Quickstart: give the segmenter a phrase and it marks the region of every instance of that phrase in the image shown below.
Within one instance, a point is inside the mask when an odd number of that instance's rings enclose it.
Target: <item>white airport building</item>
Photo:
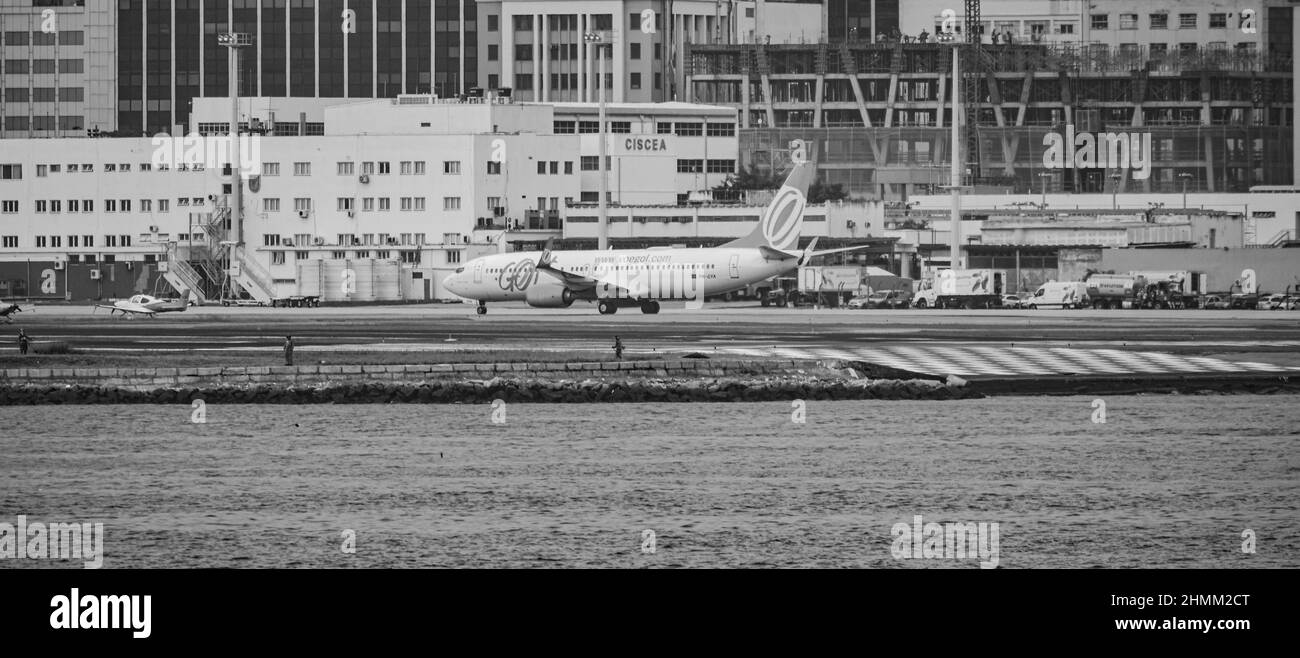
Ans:
[[[232,178],[226,167],[225,137],[6,140],[0,165],[0,294],[80,300],[116,297],[157,288],[160,277],[179,289],[184,283],[210,299],[232,295],[217,283],[226,271],[257,300],[314,296],[326,301],[428,300],[447,297],[438,282],[472,257],[508,249],[511,242],[564,236],[567,208],[598,200],[596,105],[518,103],[496,98],[459,100],[417,96],[341,104],[292,99],[242,100],[241,122],[268,133],[241,137],[241,161],[260,165],[245,181],[242,223],[234,223],[229,208]],[[671,103],[608,107],[610,197],[634,203],[674,207],[694,192],[721,184],[734,170],[737,154],[735,110]],[[212,134],[229,99],[213,99],[196,107],[193,124]],[[315,124],[322,134],[310,135],[280,126]]]

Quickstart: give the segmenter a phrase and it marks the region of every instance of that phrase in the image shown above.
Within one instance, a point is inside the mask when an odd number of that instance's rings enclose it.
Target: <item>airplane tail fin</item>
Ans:
[[[800,143],[795,146],[794,166],[783,185],[760,217],[759,225],[750,234],[721,246],[728,247],[768,247],[780,250],[789,250],[797,247],[803,221],[808,190],[816,176],[815,154],[804,154],[805,143]]]

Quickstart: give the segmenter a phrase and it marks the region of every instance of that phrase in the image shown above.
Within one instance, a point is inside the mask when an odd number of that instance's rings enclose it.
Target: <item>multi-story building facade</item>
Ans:
[[[613,102],[654,102],[680,100],[682,58],[686,44],[782,43],[813,43],[823,38],[823,7],[818,3],[744,0],[676,0],[495,0],[478,2],[480,81],[489,88],[510,87],[518,99],[535,101],[592,102],[599,100],[599,70],[604,60],[606,98]],[[602,35],[600,44],[584,38],[593,32]]]
[[[785,144],[798,137],[821,145],[819,166],[827,183],[844,185],[852,194],[898,200],[948,184],[950,129],[955,98],[963,137],[966,182],[989,191],[1030,193],[1039,191],[1090,192],[1245,192],[1252,186],[1292,183],[1293,89],[1291,63],[1274,59],[1268,50],[1200,47],[1163,53],[1098,46],[1086,50],[1054,44],[986,44],[974,67],[969,57],[956,95],[951,79],[952,49],[936,43],[842,43],[805,45],[692,45],[687,72],[688,101],[735,106],[740,110],[742,162],[763,171],[781,170]],[[1085,133],[1132,133],[1151,141],[1150,172],[1088,164],[1051,168],[1046,160],[1048,143]]]
[[[0,137],[49,137],[82,136],[94,128],[111,130],[116,122],[117,99],[115,45],[116,3],[87,3],[75,0],[0,0]]]
[[[174,126],[187,124],[193,98],[229,95],[228,50],[218,39],[231,31],[249,36],[249,45],[240,49],[240,95],[247,96],[382,98],[407,93],[431,93],[450,98],[479,85],[476,8],[474,0],[122,0],[86,3],[82,0],[0,0],[0,59],[4,62],[1,137],[47,137],[80,134],[92,128],[128,136],[172,131]],[[58,28],[45,33],[47,9],[56,15]]]

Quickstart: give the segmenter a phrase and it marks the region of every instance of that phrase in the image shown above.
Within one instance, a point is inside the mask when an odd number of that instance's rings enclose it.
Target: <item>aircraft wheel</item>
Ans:
[[[660,310],[660,304],[656,301],[643,302],[641,306],[641,311],[645,314],[657,314]]]
[[[601,315],[613,315],[617,310],[617,306],[606,300],[601,300],[598,304],[598,310]]]
[[[476,309],[476,313],[479,315],[484,315],[488,312],[486,306],[478,306]]]

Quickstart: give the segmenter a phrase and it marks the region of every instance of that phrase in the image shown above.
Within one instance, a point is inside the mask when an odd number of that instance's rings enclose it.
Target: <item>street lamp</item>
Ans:
[[[1112,190],[1113,208],[1117,210],[1117,198],[1119,183],[1123,175],[1117,172],[1110,175],[1110,179],[1114,182]]]
[[[230,140],[228,155],[231,165],[232,179],[231,228],[235,233],[229,238],[237,245],[243,245],[242,204],[242,182],[240,178],[239,123],[238,109],[239,49],[253,45],[251,35],[244,33],[224,33],[217,36],[218,44],[229,49],[228,65],[229,93],[231,99]]]
[[[957,100],[960,81],[960,66],[959,61],[960,45],[953,32],[940,32],[936,37],[936,42],[952,47],[952,90],[950,94],[951,118],[950,125],[951,139],[950,158],[951,164],[950,185],[946,186],[951,192],[950,268],[954,270],[963,268],[962,255],[961,222],[961,155],[959,131],[959,106]]]
[[[1187,184],[1189,180],[1193,178],[1192,174],[1184,172],[1177,175],[1183,182],[1182,190],[1183,202],[1183,208],[1187,209]]]
[[[583,36],[584,42],[592,44],[599,63],[597,85],[599,89],[598,102],[599,146],[598,150],[599,188],[598,211],[598,250],[608,250],[607,176],[606,165],[606,130],[605,59],[600,53],[602,45],[609,45],[604,32],[586,32]]]

